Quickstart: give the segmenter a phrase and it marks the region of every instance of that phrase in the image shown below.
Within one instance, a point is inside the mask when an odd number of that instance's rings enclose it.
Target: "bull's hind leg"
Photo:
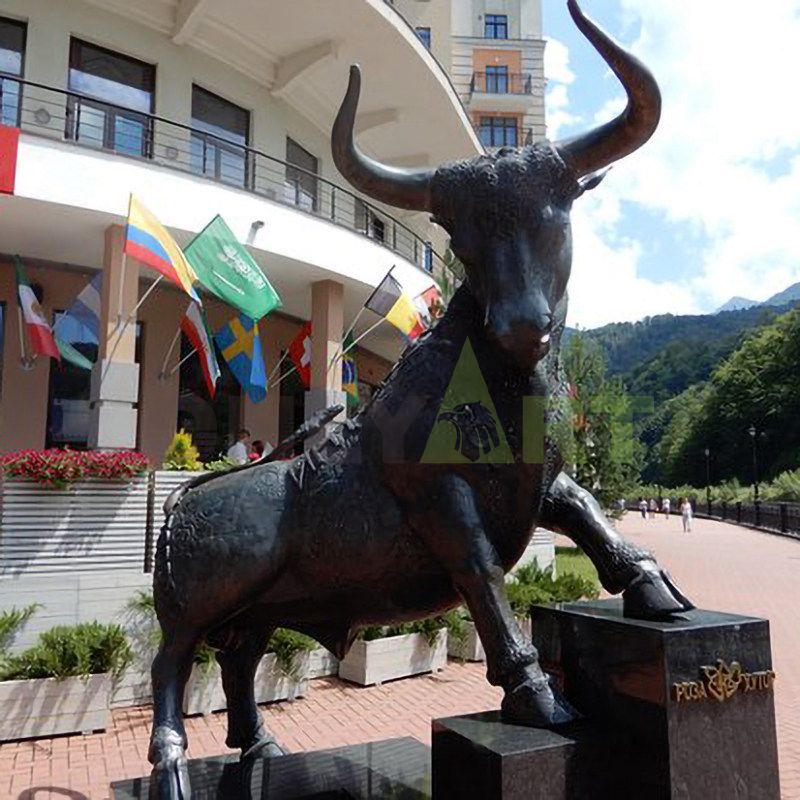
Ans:
[[[153,766],[149,794],[150,800],[186,800],[191,797],[185,751],[187,740],[183,723],[182,704],[184,688],[190,672],[197,638],[184,632],[179,633],[163,631],[162,642],[152,666],[153,710],[154,719],[148,757]]]
[[[553,484],[545,500],[540,521],[542,525],[568,536],[583,549],[595,565],[604,588],[612,594],[623,592],[624,611],[627,616],[649,619],[659,619],[694,608],[693,604],[681,593],[668,574],[658,566],[651,554],[637,548],[619,536],[592,495],[562,473]]]
[[[228,732],[226,743],[229,747],[242,749],[242,760],[257,755],[282,755],[282,751],[265,727],[255,699],[254,680],[256,671],[275,628],[237,628],[229,633],[228,642],[217,654],[217,660],[221,667],[223,686],[226,695],[228,714]]]

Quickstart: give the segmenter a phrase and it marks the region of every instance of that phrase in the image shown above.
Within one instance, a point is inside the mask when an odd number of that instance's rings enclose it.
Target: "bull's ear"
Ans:
[[[579,185],[581,190],[581,194],[587,191],[589,191],[597,187],[607,175],[610,171],[611,167],[606,169],[592,174],[580,180]]]

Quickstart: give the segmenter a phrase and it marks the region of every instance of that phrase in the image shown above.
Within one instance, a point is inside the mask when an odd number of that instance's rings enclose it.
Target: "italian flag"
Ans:
[[[60,354],[50,327],[29,282],[23,265],[19,257],[14,256],[15,263],[19,306],[22,313],[26,326],[28,340],[34,353],[54,358],[60,362]]]

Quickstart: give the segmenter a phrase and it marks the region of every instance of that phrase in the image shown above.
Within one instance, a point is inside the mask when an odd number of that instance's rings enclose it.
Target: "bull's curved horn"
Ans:
[[[623,85],[628,95],[627,107],[617,118],[587,133],[555,145],[564,160],[579,177],[595,172],[633,152],[644,144],[654,133],[659,123],[661,112],[661,96],[657,83],[648,69],[636,58],[624,50],[583,13],[576,0],[568,0],[568,9],[577,26],[612,69]]]
[[[352,185],[370,197],[396,207],[422,211],[430,210],[430,188],[433,171],[425,169],[405,169],[384,165],[364,155],[355,144],[353,132],[361,85],[361,73],[358,65],[352,65],[350,69],[349,84],[332,129],[332,151],[334,162],[341,173]]]

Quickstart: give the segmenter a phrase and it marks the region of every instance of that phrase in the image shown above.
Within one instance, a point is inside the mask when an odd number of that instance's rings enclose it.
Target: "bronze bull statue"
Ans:
[[[583,15],[575,0],[568,1],[573,19],[625,86],[629,104],[616,119],[570,141],[513,148],[428,170],[400,170],[367,158],[352,139],[362,76],[355,65],[331,136],[337,169],[361,192],[391,205],[430,213],[450,234],[453,249],[465,266],[466,278],[439,323],[406,351],[367,405],[354,418],[336,426],[319,445],[290,461],[266,462],[205,481],[173,498],[156,549],[154,596],[163,639],[152,669],[154,707],[151,798],[189,797],[181,703],[195,648],[203,639],[217,649],[228,710],[228,746],[241,749],[243,759],[280,750],[266,730],[254,699],[253,675],[276,626],[306,633],[343,658],[361,626],[415,620],[466,603],[486,650],[488,681],[504,689],[503,713],[509,720],[542,727],[570,719],[570,709],[554,691],[515,621],[506,596],[504,576],[521,557],[537,524],[568,535],[591,557],[607,592],[623,594],[625,614],[658,619],[693,607],[650,556],[621,539],[590,494],[563,472],[563,461],[555,433],[569,412],[548,401],[566,393],[558,354],[567,308],[566,290],[571,266],[570,211],[573,201],[598,184],[604,168],[642,146],[657,129],[661,95],[650,72]],[[500,432],[471,396],[460,397],[456,408],[441,408],[456,362],[469,342],[496,409]],[[425,448],[435,424],[457,425],[466,457],[457,463],[423,463]],[[530,397],[543,399],[541,459],[526,459],[524,401]],[[512,456],[498,464],[482,458],[502,432]]]

